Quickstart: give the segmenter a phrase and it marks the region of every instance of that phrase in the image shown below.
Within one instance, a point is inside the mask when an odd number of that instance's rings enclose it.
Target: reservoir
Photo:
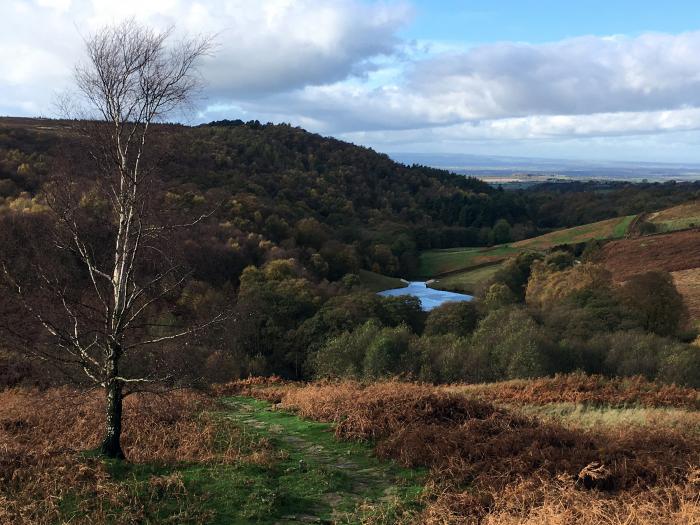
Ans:
[[[423,311],[429,311],[447,302],[471,301],[473,297],[469,295],[433,289],[428,287],[426,282],[415,281],[409,282],[407,286],[403,288],[391,289],[377,293],[382,296],[394,296],[411,295],[419,298]]]

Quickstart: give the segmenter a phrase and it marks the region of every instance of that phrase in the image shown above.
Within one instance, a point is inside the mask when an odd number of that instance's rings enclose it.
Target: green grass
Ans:
[[[600,240],[624,237],[635,215],[621,217],[552,232],[547,234],[513,243],[489,247],[468,247],[426,251],[421,253],[418,275],[424,278],[440,278],[441,288],[457,290],[461,286],[464,291],[478,284],[481,275],[475,272],[483,266],[489,266],[524,251],[543,251],[558,245],[577,244],[596,239]],[[454,279],[446,281],[454,275]]]
[[[448,273],[461,271],[473,268],[474,266],[486,264],[490,262],[498,262],[510,256],[518,253],[523,250],[514,248],[509,245],[502,245],[494,247],[484,247],[458,248],[438,250],[432,250],[421,253],[420,260],[419,275],[426,277],[432,277]]]
[[[378,292],[390,289],[407,287],[407,283],[398,278],[383,275],[373,272],[365,270],[359,270],[360,283],[364,287],[373,292]]]
[[[439,279],[430,284],[431,288],[456,292],[461,293],[474,294],[482,284],[486,282],[494,276],[501,266],[501,263],[485,266],[470,270],[449,275]]]
[[[304,420],[290,413],[274,410],[265,402],[242,397],[223,398],[221,407],[214,415],[219,423],[222,444],[235,432],[240,459],[231,464],[219,463],[187,463],[172,465],[140,464],[103,460],[112,482],[116,482],[120,491],[127,493],[131,509],[141,509],[138,523],[205,523],[215,525],[265,524],[314,522],[358,523],[368,515],[383,517],[385,523],[396,523],[393,517],[418,511],[426,472],[419,469],[405,469],[392,462],[377,460],[370,444],[336,440],[329,424]],[[94,516],[96,503],[87,503],[70,494],[60,502],[64,522],[84,520]],[[120,522],[127,511],[102,498],[99,504],[109,521]],[[160,488],[169,479],[176,479],[177,487]],[[85,454],[86,461],[94,461],[96,456]]]
[[[654,222],[658,233],[664,233],[688,229],[700,226],[700,217],[686,217],[684,218],[680,218],[658,222]]]
[[[548,249],[558,245],[571,244],[576,244],[593,240],[599,240],[617,238],[623,237],[627,232],[629,225],[636,216],[634,215],[620,217],[597,222],[557,231],[537,237],[520,241],[513,245],[525,249]]]
[[[261,438],[269,439],[276,450],[283,451],[285,458],[278,468],[284,473],[277,478],[279,491],[285,494],[287,503],[278,509],[277,517],[285,515],[311,514],[322,519],[336,519],[340,516],[347,518],[356,514],[360,503],[374,503],[377,512],[386,512],[386,507],[398,504],[403,508],[417,508],[417,502],[422,490],[425,471],[403,468],[391,462],[379,461],[373,454],[371,446],[365,443],[337,441],[329,424],[305,420],[286,412],[271,409],[269,403],[242,397],[225,399],[226,405],[232,409],[220,415],[245,426],[247,432]]]

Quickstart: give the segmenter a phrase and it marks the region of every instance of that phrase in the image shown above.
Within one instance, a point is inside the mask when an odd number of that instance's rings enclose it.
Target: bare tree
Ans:
[[[147,385],[160,384],[174,377],[155,365],[148,373],[132,363],[149,358],[151,349],[189,336],[223,317],[219,314],[203,322],[161,323],[152,321],[159,301],[168,300],[190,275],[174,262],[163,234],[204,219],[206,214],[189,221],[163,220],[153,174],[158,166],[157,123],[190,104],[201,85],[196,65],[211,48],[210,38],[190,38],[174,43],[172,31],[158,32],[130,20],[103,29],[86,39],[87,62],[75,69],[75,81],[84,103],[78,105],[88,118],[75,123],[91,165],[91,178],[79,180],[77,167],[68,162],[45,188],[46,201],[53,214],[56,225],[52,237],[53,248],[65,261],[54,260],[52,264],[74,266],[73,276],[64,272],[61,276],[49,268],[50,262],[36,263],[33,277],[41,286],[41,291],[53,297],[52,309],[45,308],[47,301],[37,301],[38,289],[26,284],[4,264],[4,275],[25,308],[49,337],[39,355],[80,369],[86,380],[106,391],[106,434],[100,450],[108,457],[121,458],[122,402],[125,396]],[[83,280],[84,286],[71,286],[71,279]]]

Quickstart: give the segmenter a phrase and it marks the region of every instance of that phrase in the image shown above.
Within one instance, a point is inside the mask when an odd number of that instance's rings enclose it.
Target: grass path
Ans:
[[[226,397],[212,415],[217,422],[217,440],[224,451],[233,443],[238,456],[231,462],[187,462],[172,464],[138,463],[104,460],[109,480],[128,496],[129,509],[124,509],[109,500],[99,500],[101,523],[132,523],[134,514],[144,524],[168,523],[182,525],[280,525],[309,523],[352,524],[370,522],[377,525],[400,523],[402,518],[421,509],[419,501],[427,472],[417,469],[406,469],[373,456],[371,444],[336,441],[330,424],[304,420],[290,413],[272,409],[269,403],[244,397]],[[86,505],[81,496],[69,493],[60,499],[61,523],[92,523],[96,510]],[[93,454],[85,453],[85,460],[89,462]]]
[[[336,441],[329,424],[304,420],[290,413],[272,409],[268,403],[244,397],[223,399],[225,409],[220,415],[238,425],[253,438],[269,440],[279,459],[274,476],[279,489],[285,495],[269,518],[258,517],[258,523],[356,523],[363,511],[387,517],[387,523],[391,523],[391,514],[399,509],[416,507],[425,472],[401,468],[392,463],[378,460],[373,455],[370,446],[361,443]]]

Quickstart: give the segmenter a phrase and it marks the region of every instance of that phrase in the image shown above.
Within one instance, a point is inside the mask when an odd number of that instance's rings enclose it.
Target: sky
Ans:
[[[699,163],[700,153],[700,2],[679,0],[657,1],[442,0],[197,0],[0,0],[0,115],[55,117],[57,97],[72,86],[73,67],[83,59],[83,37],[104,26],[130,17],[159,29],[175,25],[178,34],[214,34],[215,52],[201,61],[200,70],[207,83],[196,110],[184,117],[191,124],[227,118],[289,123],[389,153],[452,153],[578,159]]]

